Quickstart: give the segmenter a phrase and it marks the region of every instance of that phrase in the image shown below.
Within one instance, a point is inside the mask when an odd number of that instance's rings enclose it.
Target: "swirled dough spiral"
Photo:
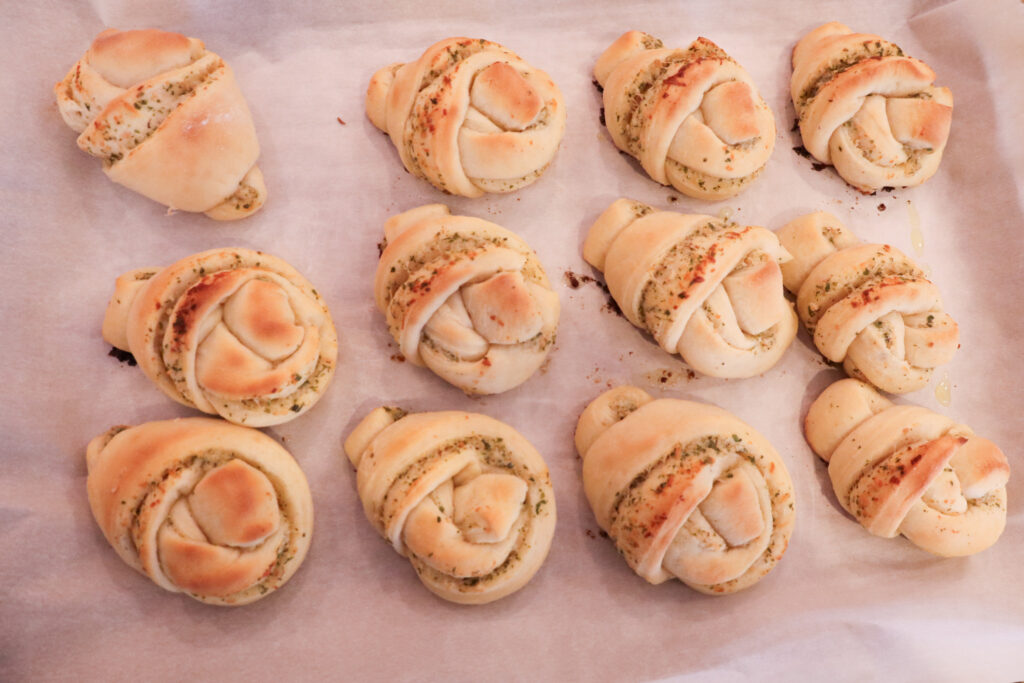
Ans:
[[[963,556],[980,552],[995,543],[1006,525],[1006,486],[1010,471],[1006,457],[995,444],[974,434],[970,428],[920,406],[894,405],[868,385],[855,379],[843,379],[831,385],[812,403],[805,421],[805,433],[811,448],[826,462],[838,503],[872,534],[890,539],[900,533],[920,548],[940,556]]]
[[[916,186],[931,177],[937,170],[949,135],[953,103],[949,88],[934,86],[935,74],[925,63],[906,56],[900,48],[876,35],[855,33],[840,22],[830,22],[811,31],[795,47],[792,57],[791,93],[805,149],[818,161],[834,166],[841,177],[854,188],[867,193],[886,187]]]
[[[759,226],[739,226],[708,216],[659,211],[634,200],[618,199],[598,219],[587,234],[583,254],[586,261],[604,273],[608,288],[629,322],[649,332],[665,351],[678,354],[695,369],[713,377],[740,378],[753,376],[772,368],[791,343],[798,327],[796,316],[784,296],[780,265],[791,258],[773,233]]]
[[[331,317],[321,296],[301,274],[279,258],[244,248],[224,248],[194,254],[167,267],[138,269],[119,276],[103,322],[103,338],[117,348],[131,352],[146,375],[174,400],[207,413],[219,415],[232,422],[254,426],[268,426],[288,421],[307,411],[319,400],[333,375],[337,360],[337,336]]]
[[[776,129],[773,114],[745,70],[709,39],[699,38],[686,49],[665,49],[661,40],[640,31],[629,31],[616,40],[599,58],[593,72],[603,91],[604,121],[617,147],[637,159],[650,177],[663,185],[670,185],[688,196],[710,200],[725,199],[739,194],[764,169],[774,147]]]
[[[790,478],[782,459],[764,437],[726,411],[710,405],[674,399],[653,400],[647,393],[633,386],[619,386],[599,396],[586,407],[577,424],[574,443],[583,460],[584,491],[600,527],[607,532],[631,568],[649,583],[658,584],[674,577],[705,594],[733,593],[757,582],[775,566],[787,548],[795,517],[794,494]]]
[[[385,226],[386,247],[382,253],[375,276],[375,297],[378,308],[385,314],[390,331],[405,358],[417,366],[426,366],[445,380],[471,394],[493,394],[509,390],[527,380],[544,362],[554,343],[559,314],[559,302],[533,250],[517,235],[495,224],[478,218],[451,215],[446,205],[434,204],[412,209],[389,219]]]
[[[168,591],[182,592],[205,603],[230,606],[248,604],[281,587],[302,564],[312,537],[313,507],[306,479],[292,456],[271,438],[255,430],[208,418],[191,418],[146,423],[132,427],[114,427],[90,442],[86,456],[88,469],[87,490],[93,514],[106,539],[125,562]]]
[[[555,502],[546,464],[538,452],[514,429],[485,415],[453,411],[409,414],[394,408],[379,408],[369,413],[344,442],[345,451],[357,471],[357,488],[367,519],[398,553],[408,558],[425,586],[436,595],[459,604],[480,604],[497,600],[522,588],[539,569],[549,551],[556,520]]]
[[[376,71],[367,90],[366,111],[371,123],[388,134],[408,171],[447,193],[476,198],[486,193],[509,193],[532,183],[545,171],[555,156],[565,129],[565,106],[561,93],[550,77],[501,45],[481,39],[449,38],[432,45],[416,62],[393,64]]]
[[[234,220],[256,213],[266,200],[266,189],[257,162],[259,147],[251,114],[229,66],[217,55],[206,50],[202,41],[179,34],[149,29],[128,31],[109,29],[99,34],[86,53],[54,89],[60,111],[67,125],[80,135],[77,143],[82,150],[103,160],[103,169],[110,179],[173,209],[201,213],[218,220]]]
[[[795,219],[777,232],[780,242],[794,257],[782,267],[785,286],[797,296],[797,311],[822,354],[831,361],[841,363],[849,375],[869,382],[889,393],[908,393],[928,385],[934,368],[949,362],[959,346],[958,325],[943,309],[938,288],[926,278],[918,265],[892,246],[880,244],[861,244],[836,217],[826,212],[817,212]]]

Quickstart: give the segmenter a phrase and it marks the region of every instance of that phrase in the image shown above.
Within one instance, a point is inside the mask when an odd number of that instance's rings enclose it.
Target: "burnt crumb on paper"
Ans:
[[[592,79],[592,83],[595,88],[597,89],[598,93],[603,93],[604,89],[602,85],[596,79]]]
[[[386,239],[378,242],[376,246],[378,250],[378,258],[381,257],[387,245]]]
[[[617,303],[611,295],[607,285],[603,282],[589,275],[575,273],[569,270],[565,270],[564,275],[566,282],[571,289],[578,289],[584,284],[593,284],[605,294],[606,298],[606,302],[601,310],[615,314],[621,317],[625,317],[622,312]]]
[[[679,201],[679,197],[674,195],[669,195],[667,200],[671,203],[675,203],[675,202]]]
[[[599,121],[601,126],[604,127],[606,126],[605,111],[604,107],[601,107],[599,115]]]
[[[338,123],[343,126],[346,125],[347,125],[345,121],[341,119],[340,115],[337,119]]]
[[[880,212],[884,212],[887,208],[885,204],[881,203],[877,206],[877,210]]]
[[[797,132],[799,129],[799,118],[795,118],[794,121],[792,128],[791,127],[790,132]]]
[[[812,169],[819,172],[825,169],[828,165],[816,161],[809,152],[803,145],[793,146],[793,151],[800,156],[810,160],[812,160]]]
[[[588,528],[589,529],[585,529],[585,533],[588,537],[592,539],[596,539],[597,538],[597,534],[595,534],[592,530]]]
[[[400,363],[404,363],[406,359],[401,353],[397,353],[390,356],[390,360]]]
[[[133,367],[137,365],[137,362],[132,353],[119,349],[115,347],[111,347],[111,349],[108,353],[108,356],[113,357],[123,364]]]
[[[609,536],[606,531],[602,530],[599,530],[598,535],[602,538],[608,539],[610,537]]]

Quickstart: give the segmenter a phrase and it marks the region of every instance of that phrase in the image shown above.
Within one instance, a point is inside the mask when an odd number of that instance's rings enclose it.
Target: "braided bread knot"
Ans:
[[[205,418],[189,418],[114,428],[92,440],[87,449],[88,493],[93,515],[111,545],[125,562],[168,591],[183,592],[200,601],[220,605],[242,605],[258,599],[283,585],[301,565],[311,541],[313,517],[312,502],[306,479],[292,456],[271,438],[255,430]]]
[[[482,39],[450,38],[432,45],[416,62],[392,64],[374,73],[367,90],[366,111],[372,123],[390,136],[407,170],[447,193],[477,198],[485,193],[509,193],[532,183],[544,172],[555,156],[565,129],[565,105],[559,89],[545,72],[535,69],[505,47]]]
[[[916,263],[890,245],[860,243],[835,216],[823,211],[797,218],[778,231],[779,241],[795,258],[782,266],[786,288],[797,295],[797,310],[818,348],[830,361],[842,363],[847,373],[892,393],[905,393],[923,388],[930,380],[934,368],[949,362],[959,346],[958,325],[943,309],[939,291]]]
[[[931,177],[937,169],[948,138],[954,98],[948,88],[932,86],[936,74],[920,60],[905,56],[899,47],[875,35],[854,33],[843,24],[831,22],[811,31],[794,47],[791,95],[797,113],[804,146],[819,162],[833,165],[845,181],[862,192],[869,193],[886,186],[903,187],[916,186]]]
[[[747,72],[713,42],[699,37],[687,50],[665,49],[661,41],[640,31],[629,31],[616,40],[599,58],[594,69],[595,80],[603,87],[604,121],[617,147],[637,159],[651,178],[693,197],[712,200],[729,198],[741,192],[763,169],[775,145],[775,119]]]
[[[419,207],[393,217],[385,224],[385,247],[374,278],[377,307],[386,314],[389,329],[405,358],[414,364],[427,367],[447,381],[469,393],[490,394],[503,392],[524,382],[542,365],[554,343],[560,304],[534,251],[514,233],[487,221],[465,216],[452,216],[446,206],[437,204]]]
[[[217,55],[206,50],[202,41],[182,35],[155,30],[121,31],[109,29],[99,34],[89,49],[55,89],[59,109],[67,125],[79,134],[78,145],[83,151],[104,160],[104,171],[111,179],[173,209],[203,213],[217,220],[232,220],[248,216],[263,206],[267,191],[257,164],[259,147],[251,114],[229,66]]]
[[[546,465],[537,451],[514,429],[487,416],[456,411],[409,414],[394,408],[379,408],[371,412],[347,438],[344,449],[357,471],[357,488],[368,520],[399,554],[408,557],[425,587],[444,599],[466,605],[492,602],[522,588],[542,565],[550,546],[556,520],[555,503]]]
[[[874,535],[890,538],[900,534],[922,549],[941,556],[960,556],[974,554],[994,544],[1006,524],[1006,486],[1010,470],[1006,457],[995,444],[974,434],[971,428],[919,406],[895,406],[867,384],[849,378],[832,384],[811,404],[804,428],[811,448],[826,462],[834,490],[841,506]]]
[[[103,322],[103,337],[114,346],[132,353],[147,376],[175,401],[249,426],[266,426],[288,421],[310,409],[320,398],[333,375],[337,360],[337,335],[325,303],[309,282],[290,265],[268,254],[241,248],[211,250],[190,256],[166,268],[141,268],[119,276]]]
[[[648,582],[658,584],[674,577],[708,595],[734,592],[756,583],[774,567],[786,550],[795,518],[794,497],[791,480],[779,455],[762,436],[728,412],[709,405],[673,399],[654,400],[637,387],[621,386],[602,394],[585,408],[576,427],[575,444],[583,460],[583,488],[600,527],[608,533],[631,568]]]
[[[751,377],[767,370],[775,364],[793,340],[797,326],[796,316],[784,296],[780,265],[791,258],[772,232],[757,226],[739,226],[709,216],[660,211],[630,199],[618,199],[597,219],[586,237],[583,254],[586,261],[604,273],[610,292],[629,321],[648,331],[665,351],[679,354],[685,362],[704,374],[717,377]]]

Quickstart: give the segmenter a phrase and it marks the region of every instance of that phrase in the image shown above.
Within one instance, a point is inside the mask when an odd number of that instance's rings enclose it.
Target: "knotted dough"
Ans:
[[[633,386],[619,386],[599,396],[586,407],[576,426],[575,445],[583,460],[583,488],[600,528],[607,532],[630,567],[649,583],[658,584],[675,577],[700,592],[714,595],[735,592],[756,583],[776,565],[787,548],[795,517],[794,492],[786,467],[774,448],[757,432],[726,411],[710,405],[674,399],[653,400],[647,393]]]
[[[127,31],[109,29],[99,34],[83,57],[54,89],[63,120],[79,135],[78,144],[82,150],[103,160],[104,171],[112,180],[173,209],[202,213],[219,221],[243,218],[260,209],[266,198],[266,189],[257,162],[259,147],[251,114],[229,66],[198,39],[151,29]]]
[[[1006,486],[1010,471],[1006,457],[995,444],[974,434],[971,429],[947,417],[918,406],[892,404],[869,385],[854,379],[843,379],[831,385],[812,403],[805,421],[805,432],[809,445],[828,465],[828,472],[840,504],[872,534],[890,539],[900,533],[920,548],[939,556],[963,556],[980,552],[995,543],[1006,525]]]
[[[556,520],[555,502],[546,463],[529,442],[508,425],[483,415],[456,411],[407,414],[396,408],[378,408],[366,416],[345,441],[345,452],[357,470],[357,487],[365,514],[375,529],[400,554],[408,558],[425,586],[439,597],[461,604],[479,604],[494,601],[521,589],[539,569],[549,551]]]

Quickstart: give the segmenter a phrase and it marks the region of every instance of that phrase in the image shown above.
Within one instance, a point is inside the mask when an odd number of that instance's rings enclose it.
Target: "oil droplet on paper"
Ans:
[[[921,227],[919,214],[910,200],[907,200],[907,210],[910,222],[911,229],[910,234],[911,243],[916,255],[921,256],[924,251],[924,236]]]
[[[724,221],[728,221],[732,217],[733,213],[733,209],[726,207],[720,210],[717,215],[720,219]]]
[[[935,396],[937,400],[942,406],[947,407],[951,405],[951,387],[948,372],[944,372],[935,389]]]

